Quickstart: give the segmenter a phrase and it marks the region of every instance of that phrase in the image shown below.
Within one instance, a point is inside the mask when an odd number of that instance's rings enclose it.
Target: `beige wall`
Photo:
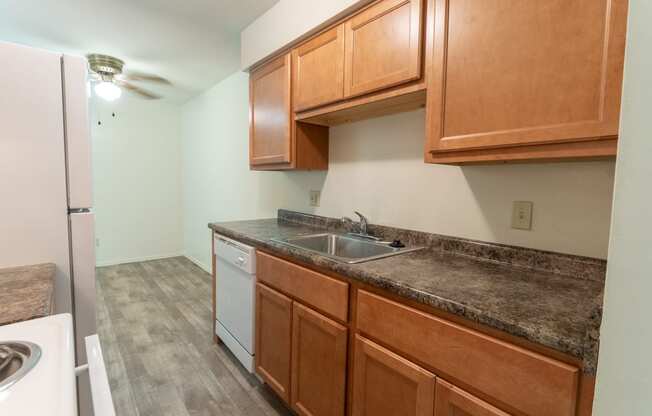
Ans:
[[[649,203],[652,203],[652,139],[652,128],[650,124],[650,104],[652,100],[652,55],[649,48],[652,43],[652,3],[648,1],[630,1],[630,8],[620,140],[617,165],[611,240],[610,245],[599,359],[596,398],[594,405],[594,416],[634,415],[652,415],[652,308],[652,216]]]
[[[461,167],[424,164],[423,158],[424,128],[424,111],[420,110],[331,128],[331,160],[328,173],[323,177],[321,205],[315,212],[329,216],[351,216],[356,209],[367,215],[373,222],[443,234],[589,256],[606,258],[607,250],[614,168],[614,162],[550,163]],[[512,202],[518,200],[534,201],[533,231],[514,230],[510,226]],[[308,189],[304,189],[304,198],[308,199]]]
[[[99,244],[96,248],[97,265],[106,265],[178,255],[182,253],[181,223],[180,154],[180,120],[179,107],[160,101],[150,101],[131,97],[126,93],[116,102],[108,102],[94,97],[91,101],[92,123],[94,210],[96,214],[96,237]]]
[[[278,208],[288,208],[335,217],[352,216],[355,209],[364,212],[372,222],[442,234],[604,258],[607,250],[614,167],[614,162],[557,163],[463,167],[428,165],[423,162],[424,111],[420,110],[331,128],[330,148],[331,160],[328,172],[251,172],[248,167],[248,86],[246,73],[237,73],[183,106],[182,120],[184,253],[205,265],[209,264],[210,243],[207,222],[272,217]],[[512,230],[510,226],[511,206],[514,200],[534,201],[533,231]],[[321,206],[315,209],[309,206],[309,190],[322,190]]]

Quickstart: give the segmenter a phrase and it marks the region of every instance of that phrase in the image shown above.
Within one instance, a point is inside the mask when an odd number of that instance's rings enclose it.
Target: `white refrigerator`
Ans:
[[[77,365],[83,364],[86,359],[84,337],[96,333],[95,308],[95,286],[94,215],[92,211],[92,188],[90,134],[87,87],[87,64],[83,57],[69,56],[19,45],[0,42],[0,268],[50,262],[56,264],[55,297],[55,313],[73,313]],[[87,379],[81,379],[78,386],[80,415],[90,414],[90,397]]]

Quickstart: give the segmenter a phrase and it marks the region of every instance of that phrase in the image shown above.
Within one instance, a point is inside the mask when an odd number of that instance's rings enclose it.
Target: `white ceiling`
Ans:
[[[173,87],[153,87],[143,82],[142,86],[163,94],[172,101],[182,102],[211,86],[240,68],[239,35],[240,31],[279,0],[0,0],[0,40],[16,42],[66,53],[84,54],[91,53],[102,53],[115,56],[126,61],[126,71],[130,69],[154,73],[172,81]]]

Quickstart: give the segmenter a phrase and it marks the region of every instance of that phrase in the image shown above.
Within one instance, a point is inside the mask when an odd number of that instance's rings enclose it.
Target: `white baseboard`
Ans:
[[[135,258],[127,258],[110,260],[106,261],[96,262],[96,267],[103,267],[116,265],[123,264],[132,263],[162,259],[175,257],[184,256],[184,254],[180,252],[176,253],[173,253],[161,255],[156,255],[139,257]]]
[[[199,267],[205,271],[210,274],[212,273],[212,268],[205,265],[205,264],[194,257],[188,254],[183,254],[186,258]]]

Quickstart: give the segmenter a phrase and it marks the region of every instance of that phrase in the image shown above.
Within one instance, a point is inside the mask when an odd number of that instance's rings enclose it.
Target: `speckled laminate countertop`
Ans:
[[[11,268],[0,269],[0,325],[4,325],[50,315],[53,311],[54,280],[57,267],[53,264],[49,263]]]
[[[583,361],[585,373],[595,373],[602,305],[604,261],[450,238],[403,230],[402,241],[424,243],[423,236],[433,236],[424,250],[359,264],[343,264],[309,251],[290,247],[270,240],[324,231],[332,222],[299,223],[285,219],[264,219],[260,220],[214,223],[208,225],[215,232],[253,246],[302,261],[389,291],[399,295],[576,357]],[[535,267],[524,267],[523,263],[544,264],[549,270],[575,273],[582,279]],[[377,234],[391,235],[392,229],[376,226]],[[467,252],[479,252],[491,259],[472,257]],[[450,251],[450,247],[455,247],[464,246],[463,250]],[[502,256],[509,256],[509,265]]]

